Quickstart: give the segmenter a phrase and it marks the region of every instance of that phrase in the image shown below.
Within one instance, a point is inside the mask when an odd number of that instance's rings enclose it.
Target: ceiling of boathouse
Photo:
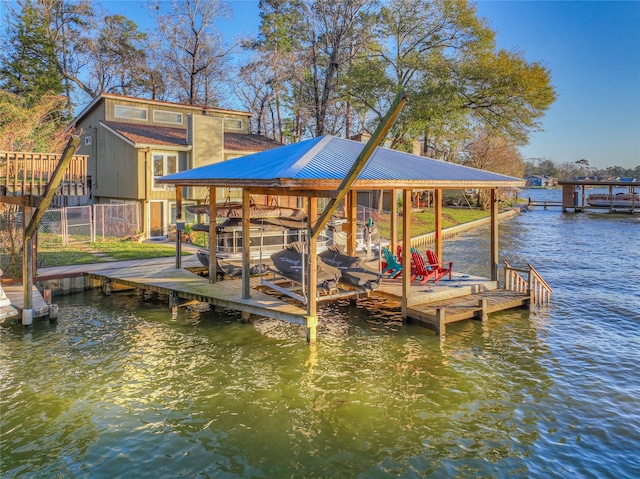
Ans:
[[[290,188],[313,190],[337,189],[366,144],[326,135],[320,137],[230,160],[180,172],[157,179],[158,183],[173,184],[180,186],[200,186]],[[389,149],[377,147],[354,183],[353,189],[404,189],[521,187],[525,185],[525,180],[508,176]]]

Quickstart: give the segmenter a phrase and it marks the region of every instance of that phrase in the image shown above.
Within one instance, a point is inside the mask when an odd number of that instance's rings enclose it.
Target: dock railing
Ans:
[[[14,152],[0,151],[0,195],[11,196],[43,195],[48,182],[51,178],[61,158],[60,154],[23,152]],[[87,155],[73,155],[64,177],[56,194],[68,196],[80,196],[85,194],[87,183]]]
[[[531,264],[527,264],[528,269],[520,269],[512,267],[507,261],[504,261],[505,266],[504,271],[504,289],[520,293],[529,295],[530,299],[530,307],[539,304],[549,302],[552,289]]]

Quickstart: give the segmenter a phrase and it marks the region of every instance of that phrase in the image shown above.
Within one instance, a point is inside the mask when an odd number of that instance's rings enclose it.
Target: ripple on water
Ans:
[[[173,319],[165,304],[140,300],[132,294],[116,293],[105,299],[97,291],[61,298],[58,324],[38,322],[29,330],[16,325],[0,328],[0,444],[3,456],[0,474],[4,477],[315,477],[640,477],[640,415],[640,380],[636,374],[640,325],[636,267],[616,255],[610,238],[634,232],[638,222],[577,215],[567,216],[548,212],[530,213],[500,225],[504,258],[521,265],[530,260],[554,288],[551,305],[535,311],[517,310],[490,315],[488,323],[466,322],[450,325],[445,342],[424,328],[402,322],[397,306],[367,299],[368,312],[341,302],[320,307],[319,342],[307,347],[302,327],[260,318],[251,325],[238,324],[239,314],[227,311],[181,312]],[[488,252],[478,231],[445,243],[445,256],[482,275]],[[626,242],[626,255],[639,254],[637,242]]]

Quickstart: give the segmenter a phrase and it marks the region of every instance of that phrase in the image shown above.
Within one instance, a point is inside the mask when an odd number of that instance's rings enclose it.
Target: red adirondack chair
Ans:
[[[414,248],[411,249],[412,263],[412,272],[411,281],[419,280],[419,285],[424,285],[430,278],[435,276],[436,272],[433,270],[428,269],[422,257],[418,251]]]
[[[447,275],[449,276],[448,280],[451,280],[452,268],[452,262],[444,263],[440,263],[436,254],[432,250],[427,250],[426,254],[430,269],[435,273],[433,282],[436,283],[443,277]],[[446,266],[443,265],[448,265],[448,269]]]

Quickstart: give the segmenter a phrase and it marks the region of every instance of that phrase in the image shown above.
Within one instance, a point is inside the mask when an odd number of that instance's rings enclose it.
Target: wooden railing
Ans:
[[[0,196],[25,196],[29,195],[38,196],[43,195],[48,182],[60,161],[61,155],[56,154],[42,153],[8,152],[0,151]],[[87,178],[87,155],[74,155],[56,194],[69,196],[86,194]]]
[[[530,296],[530,306],[549,302],[552,289],[535,269],[532,265],[527,264],[529,269],[522,269],[514,268],[506,261],[504,261],[505,266],[504,271],[504,289],[526,294]]]

